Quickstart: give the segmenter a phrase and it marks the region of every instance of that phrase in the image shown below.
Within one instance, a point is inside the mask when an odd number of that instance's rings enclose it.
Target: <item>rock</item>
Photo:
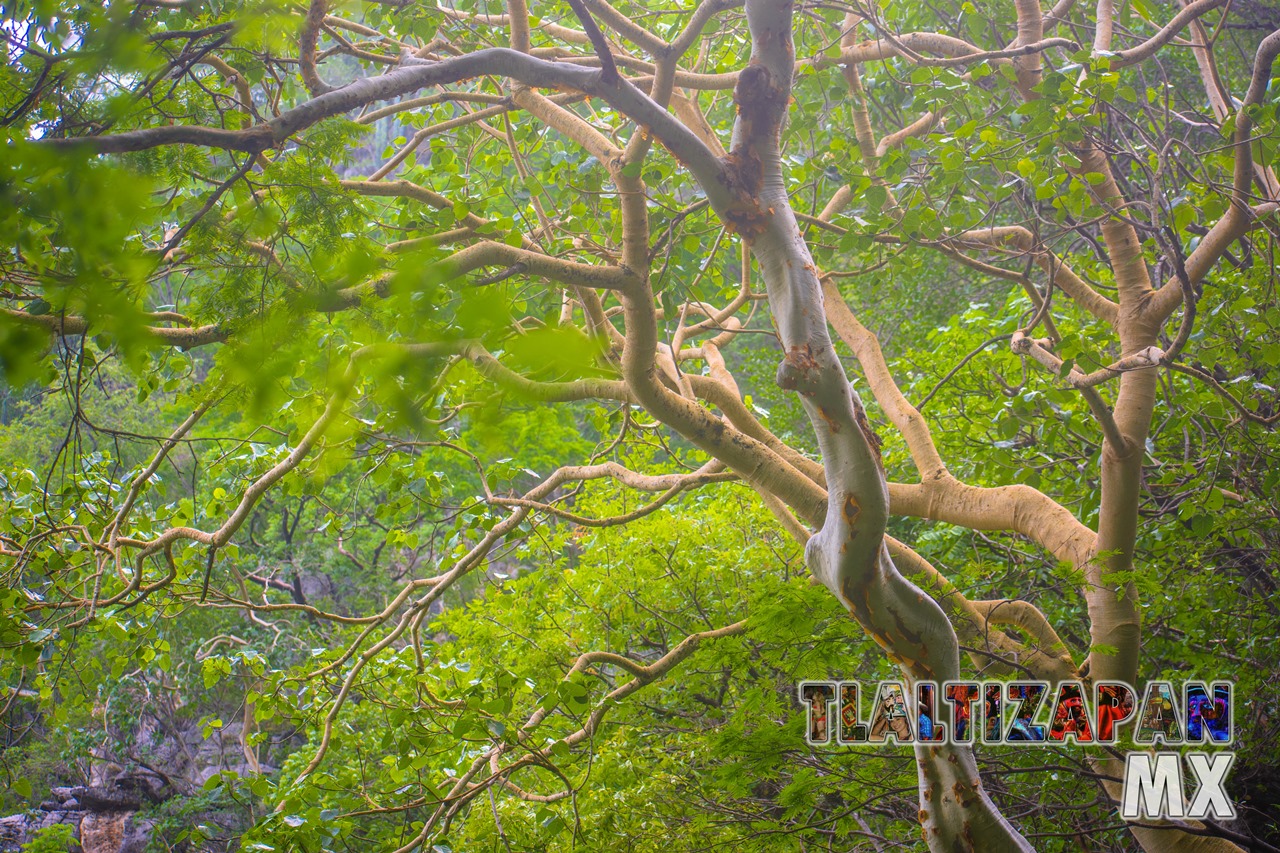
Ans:
[[[214,772],[231,771],[242,777],[276,772],[266,761],[258,764],[246,759],[242,723],[234,720],[206,736],[203,727],[193,720],[163,723],[156,716],[145,714],[134,731],[117,733],[121,740],[131,743],[134,754],[95,756],[81,785],[55,785],[39,808],[6,817],[0,816],[0,853],[19,853],[39,831],[61,824],[69,825],[79,842],[70,849],[87,853],[143,853],[149,844],[156,848],[159,829],[182,823],[186,829],[199,823],[209,826],[219,845],[230,847],[252,819],[249,810],[239,807],[194,813],[187,801]]]
[[[14,815],[0,818],[0,851],[15,851],[20,849],[25,837],[26,818],[22,815]]]
[[[70,824],[75,830],[83,813],[60,810],[53,811],[36,811],[4,817],[0,817],[0,852],[11,853],[22,850],[36,833],[58,824]]]
[[[145,853],[151,839],[155,825],[154,821],[146,819],[140,819],[132,815],[125,823],[123,836],[118,853]]]
[[[83,807],[91,812],[128,812],[137,811],[141,806],[141,798],[135,791],[95,787],[79,787],[74,789],[74,794]]]
[[[244,762],[234,762],[218,767],[206,767],[197,775],[195,780],[199,786],[203,786],[213,775],[220,773],[233,773],[242,778],[248,778],[259,774],[268,775],[276,772],[276,768],[270,765],[259,765],[256,771],[253,767]]]
[[[125,830],[124,825],[128,815],[123,812],[104,813],[92,812],[84,816],[80,826],[80,843],[84,853],[119,853],[124,838]]]

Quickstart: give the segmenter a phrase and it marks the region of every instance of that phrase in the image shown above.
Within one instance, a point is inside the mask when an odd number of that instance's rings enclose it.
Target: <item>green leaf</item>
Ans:
[[[888,195],[886,189],[878,184],[873,184],[864,191],[863,197],[866,209],[871,212],[877,212],[887,203]]]

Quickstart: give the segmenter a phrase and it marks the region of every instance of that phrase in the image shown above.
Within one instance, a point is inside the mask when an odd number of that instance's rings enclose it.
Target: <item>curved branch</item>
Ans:
[[[1012,661],[1034,673],[1036,677],[1055,683],[1077,677],[1076,667],[1065,645],[1041,642],[1041,647],[1029,648],[993,626],[1002,622],[992,617],[993,602],[971,601],[925,558],[903,543],[887,535],[886,540],[891,555],[907,576],[935,599],[948,615],[956,629],[958,640],[964,644],[997,653],[998,658]],[[1034,622],[1034,615],[1020,613],[1047,637],[1056,633],[1036,608],[1025,602],[1011,602],[1018,605],[1025,605],[1039,615],[1043,625]],[[974,658],[975,664],[984,669],[989,665]]]
[[[1182,8],[1173,19],[1148,40],[1132,48],[1120,51],[1113,56],[1111,64],[1112,68],[1121,68],[1141,62],[1151,57],[1161,48],[1168,43],[1180,32],[1206,13],[1226,4],[1228,0],[1196,0]]]
[[[316,65],[316,52],[319,35],[326,17],[328,4],[327,0],[311,0],[300,34],[299,47],[299,65],[302,78],[307,90],[313,97],[333,91],[333,87],[323,81],[319,76]]]
[[[1080,568],[1089,563],[1096,545],[1097,535],[1077,519],[1071,511],[1040,491],[1024,484],[992,487],[972,486],[953,479],[943,479],[917,484],[889,484],[892,512],[896,515],[905,515],[935,520],[975,530],[1015,532],[1024,535],[1061,561]]]
[[[894,57],[902,57],[917,65],[937,67],[955,67],[980,62],[1006,63],[1015,58],[1033,56],[1056,47],[1079,49],[1074,40],[1063,38],[1050,38],[995,51],[985,51],[961,39],[941,33],[913,32],[896,35],[885,34],[873,40],[864,41],[844,50],[834,60],[821,55],[810,60],[815,69],[835,64],[857,64]],[[935,57],[923,56],[920,50],[939,55]]]
[[[1112,325],[1116,324],[1119,307],[1116,303],[1100,294],[1075,274],[1067,264],[1054,254],[1036,242],[1034,234],[1023,226],[996,226],[990,228],[964,232],[948,240],[954,246],[973,245],[991,249],[1007,245],[1015,247],[1022,253],[1030,253],[1038,265],[1051,276],[1054,285],[1097,318]]]
[[[188,349],[225,341],[230,333],[220,323],[188,328],[172,328],[152,326],[144,326],[141,331],[148,338],[162,345]],[[58,315],[50,314],[34,315],[24,311],[0,307],[0,315],[16,322],[43,328],[58,336],[84,335],[88,333],[91,323],[85,318],[73,315]]]
[[[604,82],[609,85],[613,85],[620,81],[620,77],[611,50],[604,35],[589,12],[583,4],[583,0],[568,0],[569,5],[581,23],[591,45],[601,63],[602,77]],[[600,0],[601,5],[607,5]]]
[[[874,397],[893,425],[904,437],[913,460],[922,479],[936,479],[947,475],[947,469],[938,452],[927,423],[916,408],[909,403],[894,380],[875,336],[860,323],[850,310],[833,279],[827,276],[822,282],[823,305],[828,321],[843,341],[848,345],[863,368],[864,374]]]
[[[877,158],[882,157],[889,152],[898,148],[909,138],[927,135],[938,123],[940,117],[931,111],[927,111],[914,121],[898,130],[883,137],[876,147],[875,152]]]
[[[256,153],[279,146],[296,133],[323,120],[378,101],[399,97],[426,87],[443,85],[486,75],[504,76],[540,88],[569,88],[605,99],[610,105],[646,127],[705,184],[713,186],[723,182],[723,169],[717,158],[695,134],[627,80],[605,81],[600,71],[540,59],[506,48],[491,48],[435,62],[413,59],[381,76],[358,79],[341,88],[316,97],[260,125],[235,132],[212,127],[173,125],[95,136],[40,140],[37,144],[55,148],[88,150],[98,153],[117,153],[143,150],[169,144],[190,144]]]
[[[1029,602],[1022,600],[998,599],[971,602],[975,610],[983,616],[988,623],[1009,625],[1019,629],[1037,642],[1041,648],[1058,657],[1066,656],[1066,646],[1040,610]]]
[[[1261,103],[1271,79],[1272,66],[1280,54],[1280,29],[1262,39],[1256,53],[1249,88],[1235,115],[1236,124],[1233,139],[1235,156],[1231,196],[1227,211],[1185,260],[1186,275],[1192,285],[1199,284],[1213,265],[1227,250],[1230,245],[1246,233],[1259,216],[1273,212],[1278,207],[1273,203],[1265,204],[1255,211],[1250,202],[1249,193],[1253,175],[1252,138],[1253,122],[1250,109]],[[1151,311],[1161,321],[1170,316],[1183,299],[1182,286],[1176,277],[1161,286],[1152,300]]]

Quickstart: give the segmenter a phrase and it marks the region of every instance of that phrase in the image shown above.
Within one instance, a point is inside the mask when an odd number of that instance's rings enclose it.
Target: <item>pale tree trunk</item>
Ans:
[[[776,0],[751,0],[746,5],[753,55],[737,86],[739,113],[729,160],[736,173],[740,207],[736,222],[759,262],[785,355],[777,373],[779,386],[797,391],[821,447],[828,492],[825,520],[806,545],[805,558],[812,572],[841,602],[911,679],[940,681],[959,677],[958,645],[953,628],[938,604],[899,574],[883,540],[889,509],[888,488],[876,440],[830,340],[817,271],[789,204],[779,150],[780,132],[790,91],[794,60],[791,32],[792,4]],[[983,789],[971,748],[959,746],[917,744],[922,832],[931,850],[1032,850],[998,811]]]

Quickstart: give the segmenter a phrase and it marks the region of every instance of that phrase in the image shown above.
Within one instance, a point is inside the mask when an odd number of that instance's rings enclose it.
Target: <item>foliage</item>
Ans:
[[[38,831],[23,849],[29,853],[64,853],[68,850],[74,849],[75,839],[73,827],[67,824],[54,824]]]
[[[488,5],[254,0],[104,4],[21,0],[0,4],[8,40],[0,90],[0,393],[0,705],[5,713],[0,806],[11,809],[108,766],[153,773],[183,742],[206,749],[165,780],[155,844],[225,843],[212,813],[246,816],[242,850],[782,850],[915,844],[928,818],[909,751],[809,748],[794,685],[804,678],[894,678],[910,656],[814,579],[804,543],[825,521],[827,494],[890,495],[889,534],[929,563],[925,572],[893,543],[896,569],[920,586],[912,627],[939,601],[964,675],[1093,677],[1132,664],[1133,679],[1231,676],[1239,697],[1235,840],[1276,839],[1280,512],[1280,312],[1274,160],[1280,119],[1257,15],[1205,2],[1177,26],[1180,40],[1133,58],[1182,7],[1172,3],[1119,3],[1113,44],[1098,43],[1100,8],[1064,8],[1025,43],[1028,3],[799,3],[791,16],[796,62],[779,135],[779,192],[767,206],[751,193],[751,101],[733,87],[764,60],[739,3],[707,0],[705,26],[686,31],[695,10],[587,0],[632,91],[587,70],[605,64],[569,3]],[[978,747],[979,778],[997,807],[1038,850],[1149,846],[1115,819],[1103,751],[1072,746],[1037,752]],[[877,437],[778,387],[789,298],[821,283],[838,353]],[[417,73],[443,75],[482,50],[507,43],[534,56],[360,99],[264,140],[310,108]],[[1028,627],[977,620],[977,605],[1007,598],[1028,602],[1062,640],[1057,658]],[[781,282],[760,221],[794,214],[807,262]],[[883,460],[871,489],[829,451],[855,429]],[[1155,347],[1158,366],[1123,363]]]

